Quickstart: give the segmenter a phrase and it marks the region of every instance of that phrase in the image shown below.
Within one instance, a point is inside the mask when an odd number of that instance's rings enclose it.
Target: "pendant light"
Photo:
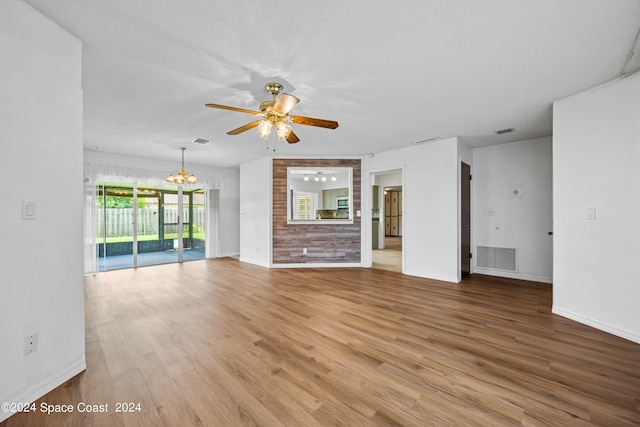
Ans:
[[[169,182],[177,184],[194,184],[198,182],[196,176],[191,172],[187,172],[184,167],[184,152],[186,149],[186,147],[181,147],[180,149],[182,152],[182,161],[180,170],[176,172],[172,171],[169,175],[166,180]]]

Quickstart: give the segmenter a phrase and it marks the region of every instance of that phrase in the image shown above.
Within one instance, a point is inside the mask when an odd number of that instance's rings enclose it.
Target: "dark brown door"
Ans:
[[[461,163],[461,279],[469,275],[471,271],[471,237],[470,222],[471,218],[470,211],[470,205],[471,179],[470,166],[465,163]]]

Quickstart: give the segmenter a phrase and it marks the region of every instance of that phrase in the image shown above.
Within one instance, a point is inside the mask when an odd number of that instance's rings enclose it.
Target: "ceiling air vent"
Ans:
[[[192,142],[204,145],[208,144],[210,141],[210,140],[199,138],[195,138]]]
[[[514,132],[516,130],[513,128],[506,128],[508,129],[503,129],[495,131],[495,134],[500,135]]]

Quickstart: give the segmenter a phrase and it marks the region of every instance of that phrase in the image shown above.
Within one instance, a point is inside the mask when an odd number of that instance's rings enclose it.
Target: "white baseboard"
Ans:
[[[228,257],[231,258],[240,258],[240,254],[236,252],[229,252],[227,253],[222,253],[217,257],[220,258]]]
[[[344,267],[342,268],[355,267],[362,267],[362,263],[292,263],[290,264],[272,264],[271,268],[337,268]]]
[[[21,390],[17,393],[3,400],[8,403],[30,403],[34,402],[38,399],[75,376],[86,369],[86,360],[84,354],[81,359],[70,364],[62,370],[30,387],[25,390]],[[0,410],[0,423],[8,418],[14,413]]]
[[[444,275],[426,273],[408,270],[402,274],[408,275],[425,278],[435,280],[448,282],[455,283],[459,282],[457,277]]]
[[[240,257],[239,260],[239,261],[264,267],[269,268],[270,266],[268,262],[260,261],[261,260],[256,260],[244,257]]]
[[[491,269],[487,269],[476,267],[475,266],[472,273],[508,278],[530,281],[538,282],[543,283],[552,283],[552,278],[548,277],[528,275],[508,272],[504,271],[498,271]]]
[[[630,331],[581,315],[561,308],[554,305],[552,308],[552,313],[559,315],[594,328],[631,341],[640,344],[640,332],[636,331]]]

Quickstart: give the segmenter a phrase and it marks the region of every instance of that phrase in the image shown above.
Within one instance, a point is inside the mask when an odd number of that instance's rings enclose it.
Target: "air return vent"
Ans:
[[[516,130],[513,128],[509,128],[505,129],[497,130],[496,129],[495,134],[500,135],[514,132]]]
[[[518,253],[517,248],[513,247],[476,246],[476,267],[480,268],[513,272],[518,273]]]
[[[211,141],[206,139],[200,138],[195,138],[192,142],[204,145],[209,143]]]

